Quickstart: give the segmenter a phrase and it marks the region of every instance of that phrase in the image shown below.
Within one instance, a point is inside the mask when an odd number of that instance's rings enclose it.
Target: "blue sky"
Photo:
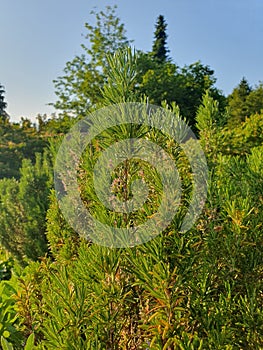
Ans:
[[[198,60],[214,69],[217,80],[217,86],[227,94],[237,85],[244,75],[252,86],[263,80],[263,0],[135,0],[131,1],[117,0],[98,1],[88,0],[1,0],[0,17],[0,41],[1,45],[0,62],[0,83],[6,88],[6,100],[8,104],[8,112],[13,120],[19,120],[21,116],[28,117],[34,120],[35,116],[39,113],[50,113],[54,110],[46,104],[55,100],[54,89],[52,81],[62,74],[66,62],[81,52],[80,44],[84,42],[82,34],[85,34],[84,23],[95,21],[89,12],[96,6],[99,10],[114,4],[118,5],[117,13],[125,25],[128,37],[134,40],[135,47],[147,51],[151,50],[155,22],[158,15],[163,13],[168,25],[168,44],[172,60],[181,66],[192,63]]]

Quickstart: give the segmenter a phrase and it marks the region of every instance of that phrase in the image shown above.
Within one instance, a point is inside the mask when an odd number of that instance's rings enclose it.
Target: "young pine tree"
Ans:
[[[211,97],[208,89],[203,96],[202,102],[198,109],[196,117],[196,127],[199,132],[200,142],[206,153],[206,156],[210,159],[215,157],[218,150],[218,129],[220,118],[219,106],[219,102]]]

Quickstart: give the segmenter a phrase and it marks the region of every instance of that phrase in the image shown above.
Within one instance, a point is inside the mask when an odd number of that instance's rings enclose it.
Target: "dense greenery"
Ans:
[[[263,86],[261,82],[256,88],[249,87],[249,84],[245,78],[243,78],[239,84],[228,97],[228,103],[231,117],[230,122],[231,125],[238,125],[242,122],[249,116],[253,114],[259,113],[263,108]]]
[[[47,250],[47,243],[45,233],[45,216],[48,206],[48,197],[52,179],[51,170],[46,152],[42,158],[40,154],[36,154],[36,161],[33,166],[29,159],[24,159],[21,168],[21,177],[19,181],[12,179],[3,179],[0,183],[0,196],[1,208],[0,235],[1,245],[11,253],[21,262],[26,258],[35,260],[39,257],[44,255]]]
[[[153,52],[141,52],[127,48],[128,40],[115,8],[107,7],[105,11],[95,13],[96,25],[87,24],[89,46],[83,45],[85,53],[67,64],[64,76],[57,79],[55,83],[59,116],[38,116],[38,127],[25,119],[13,124],[7,117],[1,119],[0,128],[1,141],[0,150],[1,173],[0,188],[0,334],[2,349],[66,349],[70,350],[95,349],[101,350],[118,349],[134,350],[145,349],[173,350],[218,349],[263,349],[263,343],[263,131],[263,96],[261,83],[252,89],[244,77],[229,96],[224,96],[216,87],[213,69],[199,62],[181,68],[167,58],[166,35],[165,19],[161,16],[157,20]],[[118,140],[129,138],[145,139],[156,143],[167,152],[176,164],[182,183],[182,199],[177,213],[169,226],[158,236],[146,243],[128,248],[112,248],[104,247],[80,237],[70,226],[62,214],[53,187],[53,164],[63,136],[74,123],[98,108],[129,101],[149,102],[159,105],[177,118],[181,117],[194,127],[206,156],[209,169],[208,196],[201,215],[191,229],[182,234],[179,230],[193,192],[192,170],[184,151],[170,136],[149,126],[124,124],[107,130],[93,139],[82,155],[78,173],[78,183],[81,197],[87,208],[99,221],[120,227],[127,227],[142,223],[156,213],[162,193],[161,179],[151,165],[139,159],[124,160],[112,172],[112,193],[122,201],[132,197],[131,183],[140,178],[149,188],[148,199],[143,208],[126,216],[109,210],[98,200],[94,188],[93,177],[94,165],[104,150]],[[184,142],[191,148],[191,141],[186,138]]]
[[[101,89],[107,81],[107,74],[108,64],[104,53],[111,53],[123,48],[129,44],[124,27],[116,15],[115,8],[107,7],[106,11],[102,11],[96,14],[96,22],[94,26],[86,24],[88,45],[83,44],[83,55],[77,56],[71,61],[67,63],[63,76],[55,80],[55,91],[58,97],[55,107],[72,116],[86,116],[89,110],[103,103]],[[138,101],[143,93],[148,98],[150,103],[160,105],[164,100],[169,104],[175,101],[180,108],[183,116],[187,118],[190,124],[194,125],[194,116],[206,90],[210,89],[213,96],[219,101],[222,108],[225,104],[225,99],[221,92],[215,87],[216,79],[213,71],[210,67],[199,62],[195,62],[189,66],[179,67],[170,60],[167,60],[166,33],[166,25],[161,15],[158,19],[152,51],[146,53],[140,51],[138,59],[138,72],[129,89],[136,91]],[[160,54],[160,59],[156,58]]]

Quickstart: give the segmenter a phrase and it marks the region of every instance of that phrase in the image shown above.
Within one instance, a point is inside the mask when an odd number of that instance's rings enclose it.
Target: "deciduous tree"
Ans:
[[[88,41],[87,45],[83,44],[82,47],[84,53],[75,57],[73,60],[68,62],[64,70],[64,75],[59,77],[54,81],[55,85],[55,92],[58,98],[54,105],[57,109],[74,116],[79,115],[86,115],[91,106],[93,106],[100,102],[101,98],[101,89],[107,78],[104,73],[107,64],[106,57],[106,53],[113,53],[118,49],[126,47],[131,42],[127,39],[125,29],[119,18],[116,14],[116,6],[113,7],[107,6],[105,11],[101,11],[97,13],[93,11],[92,13],[95,17],[96,21],[95,25],[86,22],[85,26],[88,32],[85,37]]]

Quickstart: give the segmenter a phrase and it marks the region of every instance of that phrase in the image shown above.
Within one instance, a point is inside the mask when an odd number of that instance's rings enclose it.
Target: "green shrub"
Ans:
[[[263,220],[262,145],[258,147],[256,137],[251,144],[257,146],[243,152],[240,144],[234,152],[225,151],[231,141],[221,145],[219,141],[230,136],[223,126],[213,122],[214,116],[220,117],[217,105],[207,94],[198,113],[198,126],[200,133],[200,141],[205,147],[210,165],[208,197],[203,212],[194,226],[184,234],[178,231],[191,195],[191,170],[184,154],[167,136],[152,129],[132,128],[130,124],[107,131],[87,147],[87,151],[82,157],[78,179],[82,198],[95,217],[111,225],[115,219],[119,226],[131,224],[130,217],[107,211],[96,197],[92,182],[92,169],[102,150],[114,142],[116,137],[122,139],[133,136],[140,137],[147,135],[148,139],[158,143],[171,154],[181,167],[180,174],[184,175],[183,184],[184,193],[178,214],[164,232],[148,242],[131,248],[115,249],[101,246],[78,238],[62,217],[53,192],[48,217],[47,234],[53,258],[30,264],[20,280],[17,303],[18,312],[26,335],[35,333],[36,349],[66,349],[70,350],[95,349],[124,349],[193,350],[197,349],[214,350],[263,349],[263,306],[262,295],[263,263],[262,224]],[[131,217],[137,225],[158,208],[161,185],[159,176],[143,163],[130,161],[121,163],[113,172],[113,176],[126,181],[125,185],[129,185],[138,175],[138,170],[143,169],[145,178],[152,187],[149,206],[144,207],[144,213],[137,212]],[[111,61],[118,60],[119,72],[112,70],[108,86],[104,89],[105,103],[120,102],[123,97],[116,82],[121,80],[122,87],[130,86],[120,79],[123,71],[133,74],[133,69],[128,69],[133,60],[130,52],[117,54]],[[115,194],[122,198],[130,198],[129,186],[120,185]],[[128,179],[122,176],[127,167],[131,174]],[[246,123],[251,126],[253,118]],[[243,133],[245,129],[244,123],[241,127]],[[119,75],[115,81],[114,74]]]
[[[28,259],[35,260],[47,253],[47,242],[45,233],[46,227],[46,223],[45,219],[48,206],[48,198],[51,185],[52,175],[47,154],[42,155],[38,154],[36,157],[36,163],[32,165],[31,161],[24,159],[21,171],[21,177],[19,181],[14,179],[0,179],[0,244],[17,259],[21,264],[25,264]]]

